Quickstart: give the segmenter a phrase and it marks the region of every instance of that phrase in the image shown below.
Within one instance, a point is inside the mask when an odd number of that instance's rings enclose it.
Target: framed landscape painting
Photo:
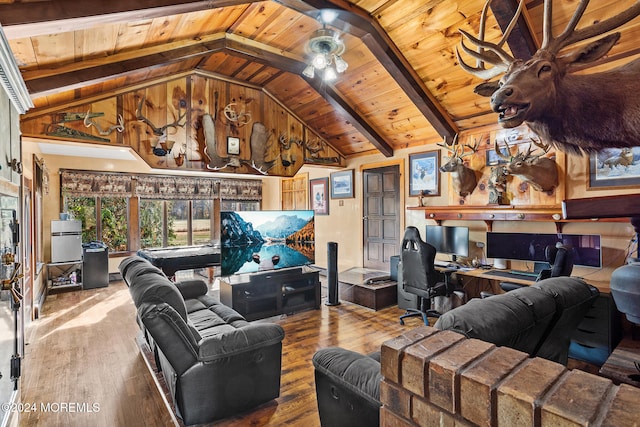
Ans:
[[[440,150],[436,150],[428,152],[410,155],[409,158],[409,196],[438,196],[440,192],[439,168]]]
[[[353,184],[354,178],[354,169],[344,171],[336,172],[330,174],[331,186],[331,198],[337,199],[346,198],[351,198],[355,197]]]
[[[619,148],[605,149],[590,155],[588,177],[588,184],[587,189],[592,190],[601,189],[620,188],[640,186],[640,147],[634,147],[630,148]]]
[[[329,191],[328,178],[319,178],[310,180],[310,204],[311,208],[315,213],[317,215],[329,215],[329,198],[328,200]]]

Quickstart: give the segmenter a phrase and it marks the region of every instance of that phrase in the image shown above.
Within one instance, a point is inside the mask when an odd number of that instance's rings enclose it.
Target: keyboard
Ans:
[[[537,275],[526,274],[522,274],[522,272],[515,273],[510,271],[494,270],[489,270],[482,273],[482,274],[494,276],[503,277],[509,279],[516,279],[534,282],[537,276]]]
[[[435,260],[434,263],[435,266],[442,267],[447,267],[452,263],[449,261],[445,261]]]

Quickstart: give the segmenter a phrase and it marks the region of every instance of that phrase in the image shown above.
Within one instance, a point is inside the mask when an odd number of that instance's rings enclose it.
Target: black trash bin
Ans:
[[[83,289],[91,289],[108,286],[109,281],[108,266],[108,247],[102,242],[94,241],[92,242],[83,244]]]

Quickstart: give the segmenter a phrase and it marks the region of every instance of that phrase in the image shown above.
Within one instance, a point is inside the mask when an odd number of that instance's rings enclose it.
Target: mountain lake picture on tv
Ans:
[[[315,262],[315,243],[314,210],[298,210],[270,211],[221,211],[220,237],[221,253],[221,276],[228,276],[234,274],[255,272],[307,265]]]

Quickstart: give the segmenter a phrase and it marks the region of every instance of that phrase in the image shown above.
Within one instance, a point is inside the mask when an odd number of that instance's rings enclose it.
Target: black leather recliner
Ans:
[[[137,309],[138,321],[150,346],[154,352],[178,415],[186,425],[208,423],[249,409],[278,397],[280,390],[282,343],[284,331],[279,325],[268,323],[250,323],[239,314],[207,294],[208,287],[201,279],[182,282],[172,282],[157,268],[141,257],[133,256],[123,260],[119,267]]]

